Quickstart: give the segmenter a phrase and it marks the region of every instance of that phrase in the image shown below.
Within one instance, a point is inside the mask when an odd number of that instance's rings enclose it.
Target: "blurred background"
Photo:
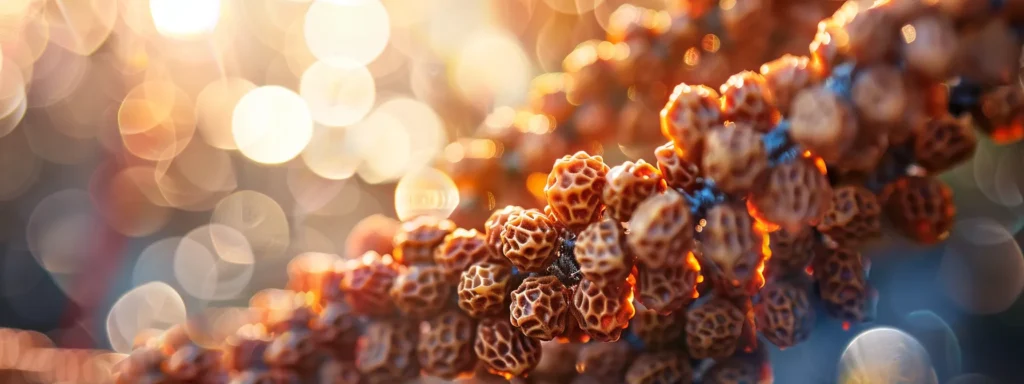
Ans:
[[[449,214],[470,199],[487,208],[525,201],[471,196],[445,172],[465,158],[497,158],[504,149],[500,142],[480,138],[479,131],[516,117],[515,107],[529,103],[532,79],[540,74],[562,70],[565,57],[584,41],[605,38],[615,11],[625,4],[658,10],[670,9],[676,0],[4,0],[0,2],[0,382],[103,382],[105,372],[141,335],[199,315],[226,335],[243,322],[243,309],[257,291],[285,286],[287,262],[297,256],[351,258],[345,242],[358,221],[375,214],[399,220],[429,210]],[[959,216],[954,235],[944,244],[924,249],[893,236],[871,248],[871,282],[880,292],[876,321],[847,329],[823,316],[810,340],[786,351],[770,350],[777,383],[833,383],[840,365],[859,364],[898,345],[922,344],[941,383],[1024,383],[1024,298],[1024,259],[1020,246],[1024,216],[1024,153],[1019,145],[1001,146],[982,140],[975,159],[943,177],[955,190]],[[597,144],[610,163],[636,157],[621,134]],[[505,187],[530,191],[525,177]],[[703,50],[717,52],[717,36]]]

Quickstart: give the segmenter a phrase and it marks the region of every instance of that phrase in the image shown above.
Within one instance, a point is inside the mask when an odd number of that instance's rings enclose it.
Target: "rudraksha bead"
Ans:
[[[474,350],[478,358],[493,372],[508,375],[513,377],[522,376],[532,370],[539,363],[541,352],[541,341],[527,336],[520,332],[518,328],[513,327],[506,318],[490,317],[481,320],[477,328],[477,334],[474,343]]]
[[[359,337],[360,323],[356,313],[345,302],[329,302],[314,320],[311,325],[316,341],[329,350],[335,353],[340,357],[347,358],[351,357]]]
[[[764,237],[760,230],[755,227],[754,219],[750,216],[745,207],[738,204],[720,204],[711,208],[706,215],[706,224],[701,232],[702,236],[701,247],[703,258],[713,264],[712,268],[704,268],[714,284],[716,291],[727,296],[746,296],[755,293],[763,282],[758,266],[764,261]]]
[[[406,268],[397,278],[390,289],[390,297],[400,311],[413,318],[423,319],[431,316],[441,311],[450,298],[454,290],[445,273],[441,268],[435,265],[417,265]]]
[[[402,264],[409,265],[421,263],[432,263],[434,249],[442,243],[446,236],[455,230],[456,226],[452,221],[431,216],[418,216],[401,224],[395,236],[394,244],[395,248],[395,260]]]
[[[945,239],[952,228],[956,212],[951,189],[940,180],[933,177],[907,176],[887,185],[883,194],[886,213],[890,221],[907,237],[924,244],[932,244]]]
[[[870,8],[858,10],[859,4],[851,4],[852,12],[848,12],[845,16],[849,18],[841,26],[847,40],[841,47],[847,54],[851,58],[863,65],[871,64],[892,56],[896,47],[895,36],[899,26],[895,22],[891,14],[875,8]],[[850,10],[840,9],[836,14],[839,14]]]
[[[301,369],[309,367],[312,362],[312,358],[316,351],[316,342],[313,332],[307,329],[296,328],[285,331],[274,336],[264,353],[264,359],[268,365],[275,368],[288,369]]]
[[[519,287],[511,293],[510,318],[511,324],[517,327],[527,336],[544,341],[551,340],[563,334],[565,330],[569,314],[570,296],[571,292],[555,276],[532,276],[526,278]]]
[[[769,234],[769,247],[771,251],[771,258],[766,261],[764,273],[766,278],[770,280],[780,278],[785,276],[803,273],[814,255],[817,242],[813,230],[809,227],[802,227],[794,231],[780,229]]]
[[[656,351],[672,347],[681,341],[685,326],[685,315],[678,313],[663,315],[651,309],[642,309],[638,307],[637,312],[630,324],[630,330],[643,344],[645,351]]]
[[[732,355],[735,351],[742,333],[745,320],[743,312],[735,305],[725,299],[713,298],[688,311],[686,323],[687,345],[690,357],[698,359],[711,358],[723,358]]]
[[[605,177],[609,169],[604,163],[601,156],[593,156],[581,151],[571,155],[567,155],[556,161],[548,177],[545,189],[548,204],[552,207],[555,215],[561,223],[577,232],[598,219],[602,211],[601,195],[606,183]]]
[[[625,241],[625,232],[617,220],[606,219],[590,225],[577,236],[574,253],[583,277],[589,280],[602,285],[613,285],[623,282],[632,269],[634,262],[634,256],[630,253]]]
[[[687,251],[693,247],[694,222],[689,207],[680,193],[668,190],[666,193],[655,195],[650,197],[640,204],[629,222],[630,231],[627,235],[627,240],[639,263],[651,268],[659,268],[666,265],[681,263]]]
[[[578,356],[578,352],[582,344],[556,341],[541,342],[542,351],[540,360],[535,368],[530,374],[531,377],[556,383],[561,383],[568,382],[577,374],[575,365],[567,362],[574,362]]]
[[[741,384],[771,382],[771,370],[764,358],[760,356],[756,356],[756,351],[754,356],[748,355],[735,355],[722,360],[718,361],[707,370],[703,377],[703,383],[708,384]]]
[[[619,284],[603,286],[597,283],[584,279],[577,285],[573,294],[573,314],[580,326],[594,341],[607,342],[617,341],[635,313],[631,300],[631,287],[624,282]]]
[[[523,210],[523,208],[518,206],[508,205],[501,209],[495,210],[486,221],[484,225],[486,241],[492,248],[495,253],[499,255],[503,255],[502,236],[502,232],[506,223],[512,214]]]
[[[1021,46],[1015,33],[1003,18],[992,18],[981,27],[968,30],[961,34],[957,54],[958,65],[957,69],[961,72],[961,76],[979,85],[1004,85],[1018,80],[1014,77],[1018,72],[1020,65]]]
[[[973,115],[980,129],[991,137],[993,141],[999,144],[1006,144],[1018,141],[1024,138],[1024,89],[1015,84],[996,87],[982,94],[980,104],[980,113]]]
[[[887,65],[873,65],[858,71],[853,82],[851,91],[853,103],[858,113],[858,117],[869,124],[878,124],[884,126],[898,123],[903,117],[908,101],[908,95],[903,86],[903,74],[898,67]]]
[[[416,353],[419,331],[416,323],[397,320],[377,321],[370,323],[358,344],[356,366],[362,374],[365,383],[382,384],[400,382],[416,377],[420,370]]]
[[[815,313],[805,289],[799,285],[781,281],[777,281],[768,284],[760,291],[754,308],[757,328],[765,338],[780,348],[787,348],[806,340],[814,326],[815,318]]]
[[[856,114],[850,104],[839,95],[822,86],[814,86],[798,92],[793,101],[790,117],[791,125],[790,134],[797,143],[828,162],[834,162],[840,159],[850,146],[857,134],[857,127]]]
[[[641,159],[635,163],[628,161],[620,165],[611,168],[607,175],[607,182],[603,190],[602,199],[606,207],[606,212],[608,216],[620,222],[628,222],[639,203],[655,193],[664,191],[665,184],[660,173],[657,168]]]
[[[760,72],[765,80],[765,85],[770,93],[779,112],[786,115],[789,111],[792,101],[798,92],[807,87],[820,81],[821,73],[813,68],[806,56],[795,56],[787,54],[760,67]]]
[[[813,159],[800,158],[777,165],[765,173],[756,190],[752,191],[750,201],[756,209],[759,217],[793,231],[811,224],[816,224],[829,209],[832,202],[832,189],[826,176],[816,165]]]
[[[758,133],[745,123],[734,124],[729,122],[723,127],[718,127],[711,130],[705,140],[704,155],[702,161],[702,171],[706,177],[714,180],[716,186],[725,193],[740,194],[748,191],[768,168],[768,155],[762,140],[762,134]]]
[[[394,246],[393,241],[400,225],[398,221],[379,214],[375,214],[362,219],[353,227],[345,241],[345,255],[349,257],[356,257],[364,254],[368,251],[374,251],[380,254],[387,254],[392,253]]]
[[[700,266],[692,252],[686,255],[685,262],[672,263],[659,267],[648,267],[642,264],[638,268],[638,275],[635,288],[638,300],[648,308],[662,314],[666,314],[684,307],[697,297],[697,283],[700,276]]]
[[[958,38],[952,22],[947,18],[937,14],[929,14],[917,18],[903,27],[903,55],[908,69],[933,81],[945,81],[953,68],[955,55],[958,48]]]
[[[530,272],[542,272],[550,265],[556,256],[555,251],[558,244],[558,231],[554,222],[542,212],[532,209],[528,209],[514,212],[510,215],[504,227],[502,234],[503,255],[516,267],[523,271]]]
[[[966,115],[960,118],[948,116],[933,119],[922,129],[914,132],[913,139],[914,159],[917,164],[932,174],[942,173],[968,160],[973,156],[977,142],[970,117]]]
[[[702,85],[679,84],[674,90],[667,104],[661,112],[661,127],[663,135],[674,143],[677,151],[682,158],[691,162],[695,162],[701,160],[704,138],[711,129],[721,124],[722,120],[719,104],[719,94],[712,89]]]
[[[629,344],[624,341],[616,341],[618,342],[596,343],[588,343],[583,345],[580,349],[575,363],[577,372],[581,374],[596,378],[600,378],[609,382],[621,382],[629,363],[631,352]]]
[[[363,255],[360,264],[349,270],[345,271],[341,283],[341,290],[344,294],[344,298],[357,312],[370,315],[386,315],[393,312],[394,306],[389,295],[389,291],[399,272],[396,265],[392,262],[390,256],[381,256],[375,252],[371,251]]]
[[[434,258],[435,263],[444,273],[447,278],[452,279],[458,278],[462,272],[471,265],[479,262],[498,263],[505,263],[509,262],[501,255],[500,246],[500,235],[497,239],[499,248],[492,247],[487,238],[475,229],[467,230],[459,228],[447,236],[441,246],[435,251]]]
[[[700,171],[696,163],[687,160],[681,157],[675,148],[675,145],[671,141],[656,148],[654,154],[657,160],[657,164],[662,176],[670,188],[686,191],[691,191],[696,188],[697,181]]]
[[[774,105],[774,99],[764,77],[754,71],[744,71],[732,76],[721,86],[722,110],[723,119],[737,123],[744,123],[758,132],[765,133],[771,130],[779,119],[779,114]]]
[[[660,384],[664,383],[685,384],[692,384],[693,376],[692,369],[686,355],[677,351],[663,351],[661,352],[650,352],[642,354],[636,358],[627,370],[625,383],[630,384]]]
[[[881,235],[881,207],[875,194],[862,186],[852,185],[845,185],[833,189],[833,196],[832,207],[816,227],[818,231],[827,236],[841,247],[856,247]]]
[[[473,348],[477,330],[475,321],[460,310],[448,310],[422,323],[418,340],[417,353],[418,363],[426,374],[450,380],[458,376],[472,371],[477,362],[477,358]]]
[[[458,288],[458,306],[475,318],[482,318],[487,316],[500,314],[508,308],[506,302],[508,287],[511,277],[511,270],[506,265],[483,263],[479,263],[471,266],[462,273]]]
[[[813,276],[817,282],[818,292],[828,315],[847,322],[861,322],[871,318],[872,292],[867,284],[862,257],[859,252],[843,248],[837,249],[827,249],[821,248],[813,261]]]

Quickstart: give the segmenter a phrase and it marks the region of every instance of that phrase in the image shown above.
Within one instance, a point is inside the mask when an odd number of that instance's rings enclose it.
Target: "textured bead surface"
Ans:
[[[684,314],[676,313],[665,315],[660,314],[654,310],[637,308],[636,314],[630,324],[630,331],[642,342],[646,351],[656,351],[669,348],[681,342],[681,337],[684,333],[685,319]]]
[[[934,119],[913,134],[913,146],[915,162],[931,174],[938,174],[951,169],[971,158],[975,151],[977,141],[970,116],[965,116],[961,118],[946,116]]]
[[[518,206],[508,205],[503,208],[493,211],[484,224],[485,234],[487,244],[491,246],[493,251],[499,255],[503,255],[502,234],[505,225],[512,214],[523,210],[523,208]]]
[[[631,270],[634,263],[633,256],[626,245],[624,230],[616,220],[606,219],[589,226],[578,235],[574,250],[575,258],[579,264],[580,271],[584,278],[603,285],[622,283]]]
[[[841,320],[851,322],[861,322],[869,319],[871,315],[869,306],[871,292],[867,284],[862,257],[859,252],[847,249],[822,249],[816,256],[813,262],[813,275],[818,285],[818,292],[827,314]]]
[[[420,326],[417,350],[418,361],[423,371],[430,375],[446,379],[452,379],[462,374],[471,372],[477,361],[473,346],[476,333],[476,322],[464,313],[458,310],[448,310],[426,321]]]
[[[914,32],[912,40],[908,34],[904,35],[903,55],[908,68],[913,71],[934,81],[942,81],[948,78],[954,63],[955,54],[958,48],[958,38],[952,22],[948,19],[940,15],[927,15],[913,20],[909,25]]]
[[[803,273],[813,257],[815,253],[816,240],[813,231],[810,227],[803,227],[794,232],[782,228],[769,234],[769,247],[771,251],[771,258],[766,261],[764,273],[766,278],[770,280],[790,275]]]
[[[692,253],[688,253],[684,262],[672,263],[656,268],[642,265],[638,267],[638,275],[635,288],[637,295],[637,299],[647,307],[657,312],[665,314],[680,309],[694,300],[697,296],[696,286],[700,273],[700,266]]]
[[[392,263],[389,256],[382,256],[372,251],[364,254],[359,265],[345,272],[341,284],[341,290],[345,293],[344,298],[357,312],[370,315],[386,315],[393,312],[394,306],[389,295],[390,289],[399,272],[396,265]]]
[[[436,264],[449,279],[455,279],[467,268],[471,265],[478,262],[499,263],[508,262],[500,253],[500,237],[497,237],[499,248],[492,247],[487,237],[474,229],[468,230],[459,228],[447,236],[442,244],[436,251],[433,257]]]
[[[820,80],[820,73],[812,68],[806,56],[794,56],[788,54],[761,66],[760,71],[765,80],[765,85],[772,96],[776,106],[781,113],[787,113],[796,94],[803,89]]]
[[[264,354],[264,359],[268,365],[276,368],[297,369],[308,367],[311,359],[316,351],[316,343],[313,336],[313,333],[305,329],[294,329],[280,333],[273,337]]]
[[[953,226],[956,212],[951,189],[939,179],[931,177],[908,176],[888,185],[884,191],[885,209],[889,220],[907,237],[924,244],[932,244],[945,239],[948,235]]]
[[[345,255],[352,257],[356,257],[370,251],[374,251],[380,254],[388,254],[392,253],[394,246],[393,242],[398,230],[400,223],[396,220],[379,214],[375,214],[362,219],[353,227],[345,241]]]
[[[635,309],[631,302],[631,288],[625,284],[602,286],[594,282],[584,279],[577,286],[573,294],[573,314],[580,326],[593,340],[603,342],[617,341],[635,313]]]
[[[754,221],[745,208],[737,204],[724,204],[711,207],[706,216],[706,224],[702,231],[703,240],[701,246],[703,257],[715,266],[707,273],[714,283],[717,292],[730,296],[747,296],[757,291],[761,283],[757,267],[763,260],[763,236],[755,227]]]
[[[769,170],[752,193],[751,202],[758,212],[760,217],[770,222],[791,230],[796,230],[809,224],[816,224],[828,210],[832,201],[832,189],[826,176],[816,165],[813,159],[799,158],[776,166]]]
[[[568,227],[577,231],[597,220],[602,211],[601,195],[606,183],[605,177],[609,169],[604,163],[601,156],[592,156],[582,151],[574,154],[565,156],[555,162],[548,177],[545,189],[548,204],[552,207],[554,213],[561,223]]]
[[[516,267],[527,272],[540,272],[547,268],[555,258],[555,252],[558,242],[558,231],[553,221],[542,212],[532,209],[512,212],[505,225],[502,234],[503,255]]]
[[[606,207],[607,216],[621,222],[629,221],[638,204],[653,194],[664,191],[665,184],[658,169],[641,159],[634,163],[629,161],[611,168],[607,175],[607,182],[603,190],[602,199]]]
[[[736,349],[742,332],[745,319],[743,312],[733,304],[726,300],[717,298],[713,298],[688,312],[686,324],[687,345],[690,357],[698,359],[727,357],[733,354]]]
[[[636,358],[629,368],[626,374],[626,384],[661,384],[665,383],[682,384],[692,384],[693,375],[690,363],[685,354],[674,351],[664,351],[662,352],[651,352],[642,354]]]
[[[681,190],[688,191],[695,189],[700,172],[696,163],[687,160],[680,156],[676,150],[674,143],[670,142],[656,148],[654,153],[658,167],[668,187]]]
[[[721,124],[722,118],[719,106],[719,94],[712,89],[702,85],[693,86],[685,84],[679,84],[674,90],[661,114],[661,127],[663,135],[674,143],[677,151],[684,159],[694,162],[700,159],[703,146],[704,138],[713,127]]]
[[[875,65],[859,70],[853,83],[851,92],[853,101],[860,118],[867,122],[886,125],[897,123],[902,118],[908,102],[908,96],[903,86],[903,73],[897,67],[885,65]]]
[[[474,350],[478,358],[493,372],[517,376],[522,376],[538,365],[541,353],[541,345],[540,341],[526,336],[510,324],[506,318],[488,318],[481,320],[477,328],[477,335],[474,344]]]
[[[814,326],[815,314],[807,293],[801,286],[786,282],[774,282],[766,285],[759,293],[758,301],[754,306],[757,328],[765,338],[780,348],[790,347],[806,340]]]
[[[481,318],[492,315],[497,315],[508,309],[506,302],[508,285],[511,278],[511,270],[505,265],[483,263],[473,265],[463,272],[457,289],[458,295],[458,305],[464,311],[474,317]]]
[[[349,305],[343,302],[332,302],[327,304],[314,320],[311,325],[316,341],[325,348],[343,357],[350,357],[359,336],[359,331],[360,324],[356,314]]]
[[[833,162],[841,158],[854,140],[857,133],[856,114],[851,106],[839,95],[822,86],[814,86],[799,92],[794,99],[790,116],[791,126],[790,134],[796,142],[816,155],[821,157],[827,162]]]
[[[745,123],[734,124],[728,123],[724,126],[715,128],[707,135],[701,169],[706,177],[712,179],[720,190],[727,193],[744,193],[753,187],[758,178],[768,167],[768,157],[762,139],[762,134],[755,131]]]
[[[440,245],[448,234],[455,230],[456,226],[452,221],[431,216],[418,216],[401,224],[395,236],[395,260],[403,264],[408,265],[420,263],[432,263],[434,248]]]
[[[382,384],[399,382],[413,378],[420,372],[416,352],[419,333],[415,323],[398,320],[378,321],[370,323],[358,344],[356,366],[362,374],[365,383]]]
[[[405,269],[397,278],[391,288],[390,293],[391,298],[401,312],[413,318],[427,318],[441,311],[454,292],[454,287],[450,282],[445,273],[440,267],[432,265],[417,265]]]
[[[527,336],[545,341],[550,340],[564,333],[569,315],[570,297],[570,292],[555,276],[532,276],[526,278],[519,287],[511,293],[510,320],[512,325],[517,327]]]
[[[842,247],[856,247],[881,235],[881,207],[875,194],[863,187],[854,185],[839,186],[833,190],[832,207],[817,226],[817,230]]]
[[[600,343],[590,343],[584,344],[580,349],[576,361],[576,370],[581,374],[592,377],[605,379],[611,381],[621,381],[624,375],[629,363],[631,353],[629,344],[624,341]]]
[[[730,77],[721,89],[723,119],[730,121],[747,124],[758,132],[765,133],[772,129],[779,118],[778,112],[774,106],[774,99],[764,77],[753,71],[744,71]]]
[[[652,268],[656,268],[669,264],[675,264],[682,261],[687,251],[691,249],[693,245],[694,222],[689,209],[681,194],[672,191],[650,197],[639,205],[629,223],[630,231],[627,235],[627,241],[639,263]]]

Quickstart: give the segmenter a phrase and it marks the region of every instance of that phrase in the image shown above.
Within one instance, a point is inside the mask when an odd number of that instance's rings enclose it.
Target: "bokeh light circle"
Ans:
[[[304,34],[311,53],[320,60],[339,67],[355,64],[360,65],[369,64],[382,53],[390,37],[390,25],[388,13],[379,0],[315,0],[308,9],[305,17]]]
[[[361,65],[347,65],[342,67],[334,66],[323,61],[318,61],[310,66],[302,75],[300,82],[300,94],[308,104],[315,122],[329,126],[343,126],[352,124],[362,119],[370,110],[374,103],[376,95],[374,78],[366,67]]]
[[[433,168],[428,167],[411,172],[399,181],[395,190],[395,210],[400,220],[407,220],[416,216],[425,215],[433,216],[444,219],[448,218],[459,204],[459,193],[454,181],[445,173]]]
[[[958,223],[959,232],[955,232],[947,243],[939,269],[939,278],[947,296],[963,309],[976,314],[995,314],[1010,308],[1024,290],[1024,256],[1019,245],[1005,227],[993,222],[986,224],[985,218]]]
[[[906,325],[906,331],[915,337],[928,351],[934,367],[944,377],[960,374],[962,369],[962,352],[958,338],[946,321],[934,312],[929,310],[919,310],[909,313],[905,319]]]
[[[900,330],[889,327],[879,327],[864,331],[853,339],[842,353],[839,363],[839,384],[901,384],[905,383],[922,384],[937,384],[927,351],[914,337]]]
[[[310,145],[305,148],[302,154],[302,160],[310,171],[325,179],[338,180],[347,179],[354,175],[362,160],[358,145],[350,128],[316,126]]]
[[[187,37],[209,32],[215,28],[221,15],[221,0],[149,0],[150,12],[156,29],[160,34],[170,37]]]
[[[137,337],[154,330],[163,331],[182,323],[186,320],[186,309],[183,299],[171,286],[161,282],[152,282],[137,287],[125,293],[115,302],[106,319],[106,330],[111,345],[114,350],[121,353],[131,353]]]
[[[284,212],[278,203],[267,195],[251,190],[245,190],[236,192],[224,198],[216,205],[211,218],[211,224],[220,224],[234,229],[241,233],[249,243],[255,255],[264,257],[275,258],[283,254],[289,243],[290,237],[289,222]]]
[[[256,88],[255,84],[243,78],[229,77],[210,82],[199,94],[196,102],[197,128],[202,138],[210,145],[216,148],[230,150],[236,148],[232,134],[232,118],[235,107],[240,99],[250,91]]]
[[[248,285],[253,275],[254,265],[254,256],[247,240],[242,233],[228,226],[213,224],[199,227],[189,232],[179,243],[174,256],[174,275],[185,291],[194,297],[205,300],[225,300],[237,297]]]
[[[309,108],[301,97],[289,89],[278,86],[263,86],[252,90],[240,99],[234,109],[232,120],[232,132],[235,144],[242,154],[254,161],[266,164],[278,164],[283,163],[295,157],[307,146],[313,134],[313,122]]]

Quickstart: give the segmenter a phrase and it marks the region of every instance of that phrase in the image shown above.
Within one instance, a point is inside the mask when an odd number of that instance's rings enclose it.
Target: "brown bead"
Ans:
[[[893,135],[890,129],[888,132],[861,132],[846,152],[837,160],[828,164],[833,166],[840,174],[845,173],[870,173],[875,171],[881,160],[885,157],[890,146],[890,139]],[[903,129],[898,127],[896,130]]]
[[[575,258],[583,277],[599,284],[618,284],[623,282],[632,269],[634,262],[633,255],[629,253],[628,249],[625,243],[625,231],[616,220],[606,219],[589,226],[578,235],[574,249]]]
[[[400,382],[414,378],[418,375],[420,369],[416,353],[419,331],[416,323],[399,320],[389,320],[387,321],[378,321],[370,323],[358,344],[356,364],[358,369],[362,374],[365,383],[382,384]]]
[[[980,129],[990,136],[992,140],[998,144],[1007,144],[1019,141],[1024,137],[1024,89],[1017,85],[1007,85],[994,88],[984,93],[981,98],[981,113],[974,116],[977,120]]]
[[[483,263],[479,263],[471,266],[462,273],[458,288],[458,306],[475,318],[501,314],[507,308],[506,299],[508,291],[508,285],[511,278],[511,271],[506,265]]]
[[[573,362],[577,358],[579,349],[583,344],[575,343],[570,343],[555,341],[541,342],[542,347],[542,351],[540,360],[535,368],[530,374],[530,376],[537,379],[546,380],[556,383],[562,383],[567,382],[577,374],[574,364],[568,364],[568,362]]]
[[[413,318],[427,318],[441,311],[452,295],[454,288],[450,283],[444,271],[439,266],[417,265],[405,269],[397,278],[391,288],[390,293],[391,298],[401,312]]]
[[[580,349],[576,361],[576,369],[578,373],[593,377],[606,379],[615,382],[621,382],[629,363],[631,353],[629,344],[624,341],[616,341],[618,342],[598,343],[590,343],[584,344]]]
[[[652,196],[640,204],[629,222],[630,231],[627,235],[627,240],[636,258],[638,263],[653,268],[657,268],[667,265],[680,263],[693,245],[694,222],[689,208],[681,194],[672,191]]]
[[[880,237],[881,233],[881,207],[875,194],[863,187],[854,185],[847,185],[834,188],[832,207],[816,227],[818,231],[827,236],[841,247],[856,247],[870,240]]]
[[[664,351],[660,352],[650,352],[642,354],[635,359],[628,369],[625,382],[629,384],[660,384],[664,383],[683,384],[689,384],[693,382],[693,373],[688,359],[685,354],[674,351]]]
[[[643,309],[637,308],[637,312],[635,316],[631,321],[630,328],[631,332],[642,342],[646,351],[655,351],[668,348],[675,345],[679,342],[684,330],[685,324],[685,317],[677,313],[667,315],[663,315],[651,309]]]
[[[743,355],[734,355],[734,356],[718,361],[705,372],[702,382],[706,384],[739,384],[772,382],[771,368],[765,360],[766,359],[755,356]]]
[[[361,384],[362,377],[354,362],[348,361],[344,361],[333,359],[329,359],[321,364],[316,373],[316,382],[322,384]]]
[[[658,169],[641,159],[635,163],[628,161],[620,165],[610,168],[607,176],[607,182],[603,190],[602,199],[607,208],[606,212],[608,216],[620,222],[625,222],[629,220],[639,203],[654,194],[665,190],[665,184]]]
[[[755,131],[748,125],[727,123],[724,127],[715,128],[707,135],[704,155],[702,161],[702,171],[707,178],[714,180],[716,186],[725,193],[743,193],[753,187],[757,179],[768,167],[768,155],[762,141],[762,134]]]
[[[219,369],[220,355],[219,351],[204,348],[192,343],[176,348],[172,355],[166,357],[163,367],[164,372],[175,379],[184,381],[193,380],[199,380],[212,375]]]
[[[747,124],[758,132],[765,133],[771,130],[779,119],[779,112],[774,108],[775,101],[765,78],[756,72],[750,71],[744,71],[732,76],[721,86],[722,108],[722,115],[725,120]]]
[[[935,2],[943,14],[958,20],[969,21],[985,18],[989,14],[993,7],[988,3],[969,0],[939,0]]]
[[[555,223],[546,214],[534,209],[527,209],[511,213],[501,234],[503,247],[503,254],[513,265],[525,272],[542,272],[552,263],[556,255],[555,251],[558,244],[558,230]]]
[[[430,375],[450,380],[460,375],[471,372],[477,362],[476,354],[473,350],[473,345],[476,334],[476,322],[471,318],[459,310],[448,310],[422,323],[418,340],[417,353],[418,362],[424,372]]]
[[[635,288],[639,301],[649,308],[659,313],[666,314],[684,307],[697,297],[697,282],[700,275],[700,266],[692,252],[688,253],[684,262],[670,263],[660,267],[648,267],[641,264],[638,269],[638,275]]]
[[[520,286],[511,293],[510,318],[511,325],[518,327],[526,336],[544,341],[551,340],[565,332],[568,317],[570,298],[570,292],[555,276],[533,276],[525,278]]]
[[[856,115],[851,105],[839,95],[821,86],[814,86],[799,92],[793,101],[790,119],[791,123],[790,135],[799,144],[827,162],[832,162],[838,160],[850,146],[857,134],[857,126]]]
[[[362,314],[375,315],[386,315],[393,312],[394,306],[389,296],[389,291],[399,272],[396,266],[387,255],[383,257],[375,252],[370,251],[363,255],[360,264],[344,273],[341,283],[341,287],[345,299],[353,309]]]
[[[733,354],[738,344],[743,328],[745,317],[742,311],[729,301],[718,298],[713,298],[688,311],[686,323],[687,345],[690,357],[698,359],[727,357]]]
[[[813,275],[818,285],[818,292],[827,314],[835,318],[848,322],[861,322],[871,318],[870,307],[872,293],[868,287],[862,257],[859,252],[843,248],[837,249],[831,249],[819,248],[819,252],[813,260]]]
[[[903,74],[897,67],[886,65],[874,65],[858,70],[852,85],[852,99],[860,118],[869,123],[885,125],[897,124],[902,118],[907,106],[908,96],[903,87]]]
[[[311,325],[316,341],[329,350],[341,356],[351,353],[358,339],[360,323],[356,313],[346,304],[342,302],[332,302],[327,304],[314,320]]]
[[[950,77],[958,44],[958,38],[952,22],[948,19],[939,15],[925,15],[902,27],[903,41],[903,55],[908,69],[932,81],[942,81]]]
[[[760,72],[764,79],[764,85],[773,100],[775,105],[780,113],[785,114],[789,112],[792,101],[798,92],[821,80],[821,73],[812,66],[807,56],[794,56],[788,54],[760,66]]]
[[[440,245],[448,234],[455,230],[456,226],[452,221],[431,216],[418,216],[401,224],[394,241],[395,249],[395,259],[400,263],[406,265],[421,263],[433,263],[433,253],[435,248]]]
[[[577,285],[573,294],[573,313],[579,325],[593,340],[603,342],[617,341],[635,313],[635,309],[631,302],[631,287],[624,283],[615,285],[603,285],[584,279]]]
[[[722,204],[712,207],[706,214],[706,224],[701,231],[703,238],[701,246],[703,258],[713,264],[713,268],[707,272],[719,293],[728,296],[747,296],[756,292],[763,282],[758,266],[764,262],[764,235],[755,226],[754,220],[743,206],[738,204]]]
[[[699,169],[697,164],[686,160],[681,157],[676,150],[674,143],[670,142],[656,148],[654,153],[657,160],[657,164],[662,176],[670,188],[690,191],[696,188],[697,180],[699,176]]]
[[[816,224],[830,208],[832,189],[823,169],[816,165],[814,159],[806,158],[798,158],[791,161],[777,165],[765,173],[765,177],[757,183],[757,188],[751,194],[750,202],[758,213],[758,217],[794,231],[809,224]]]
[[[375,214],[362,219],[353,227],[345,241],[345,254],[349,257],[355,257],[363,254],[369,251],[374,251],[380,254],[388,254],[392,253],[394,247],[393,240],[398,230],[400,223],[396,220],[379,214]]]
[[[605,177],[609,169],[604,163],[601,156],[593,156],[581,151],[571,155],[567,155],[556,161],[548,177],[545,189],[547,200],[560,222],[571,229],[578,231],[597,220],[602,211],[601,196],[606,182]]]
[[[277,368],[296,368],[307,367],[310,363],[316,351],[316,341],[312,332],[308,330],[300,329],[294,329],[286,331],[275,336],[267,347],[264,353],[264,359],[269,366]]]
[[[956,212],[951,189],[939,179],[931,177],[907,176],[887,185],[884,192],[885,210],[890,221],[906,236],[918,242],[925,244],[933,244],[943,240],[948,236],[954,222]]]
[[[510,216],[514,213],[524,209],[518,206],[508,205],[501,209],[493,211],[484,224],[486,243],[491,246],[493,251],[499,255],[503,255],[502,236],[502,231]]]
[[[225,347],[224,362],[224,367],[233,371],[242,371],[262,367],[265,365],[263,358],[265,350],[269,344],[268,340],[232,337],[228,339]]]
[[[841,20],[832,17],[819,22],[813,39],[809,45],[810,57],[810,64],[825,77],[832,69],[836,65],[841,61],[839,45],[836,36],[842,35],[841,26]]]
[[[773,282],[766,285],[759,293],[759,299],[754,308],[757,328],[765,338],[780,348],[787,348],[806,340],[814,326],[815,318],[815,311],[810,302],[806,290],[799,286],[785,282]]]
[[[662,134],[668,139],[672,141],[681,157],[692,162],[698,161],[701,157],[704,139],[711,129],[721,124],[723,119],[721,115],[719,104],[719,94],[712,89],[702,85],[691,86],[687,84],[679,84],[674,90],[661,113],[661,126]]]
[[[931,174],[938,174],[951,169],[973,157],[977,141],[969,114],[957,119],[948,115],[930,121],[923,129],[914,132],[913,143],[915,162]]]
[[[809,227],[803,227],[795,231],[780,229],[769,234],[769,247],[771,251],[771,257],[766,262],[764,274],[769,279],[781,278],[785,276],[802,274],[812,259],[815,251],[816,241],[813,230]]]
[[[471,265],[479,262],[504,263],[508,260],[501,256],[500,245],[500,234],[496,235],[497,247],[493,247],[489,242],[489,238],[474,229],[468,230],[459,228],[447,236],[442,244],[434,254],[434,261],[449,279],[455,279],[467,268]],[[487,224],[494,224],[489,219]],[[507,214],[505,217],[507,222]]]
[[[525,335],[512,325],[504,318],[491,318],[482,319],[478,325],[476,339],[474,343],[474,350],[478,358],[493,372],[514,377],[522,376],[532,370],[539,363],[541,352],[541,342]]]
[[[1021,46],[1010,27],[1000,18],[994,18],[979,28],[967,30],[961,34],[961,38],[957,53],[957,69],[963,77],[980,86],[990,86],[1005,85],[1017,82],[1017,76],[1020,66]]]
[[[860,64],[871,64],[891,56],[896,46],[896,42],[893,38],[896,34],[898,27],[890,14],[880,9],[866,8],[857,13],[842,27],[848,38],[846,49],[849,55]]]

